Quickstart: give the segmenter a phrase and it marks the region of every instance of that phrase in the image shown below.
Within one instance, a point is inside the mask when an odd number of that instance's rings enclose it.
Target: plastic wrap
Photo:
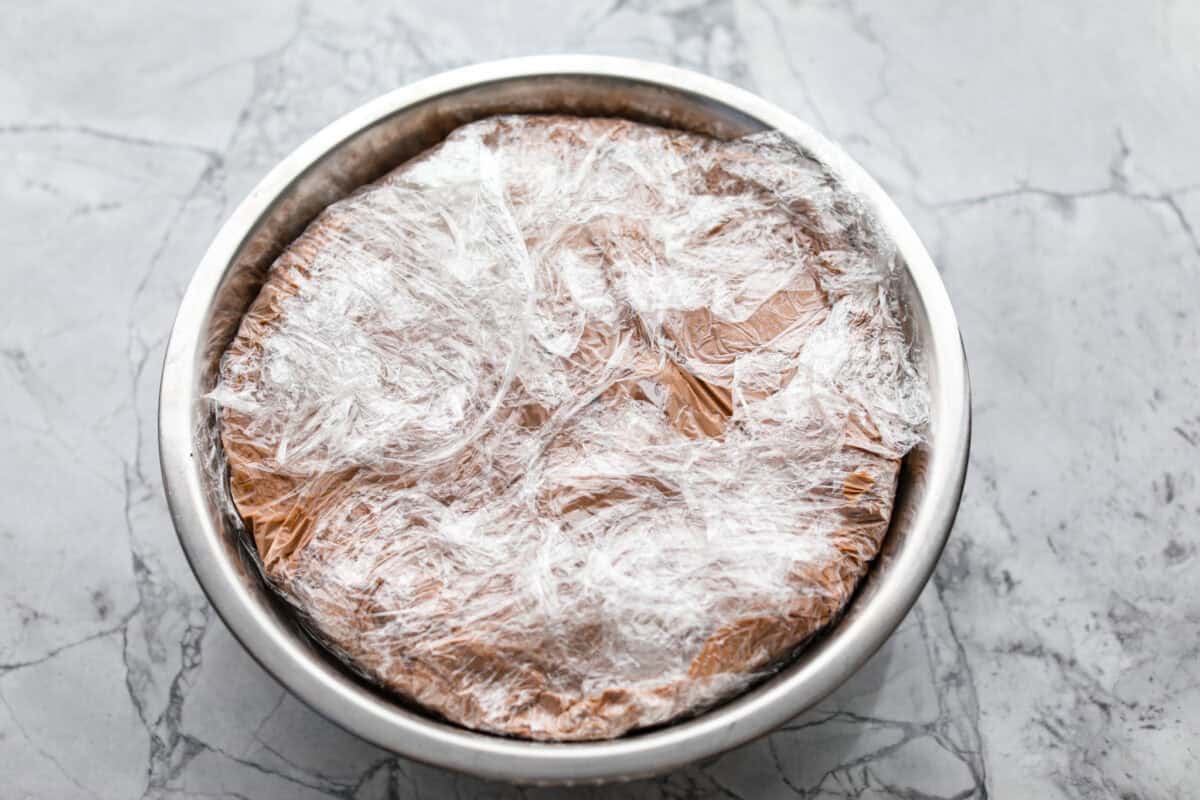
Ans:
[[[490,732],[553,740],[599,739],[677,718],[733,694],[789,654],[841,610],[886,532],[901,457],[921,439],[927,391],[908,358],[891,283],[894,256],[857,203],[817,164],[774,133],[725,142],[620,120],[503,116],[460,127],[444,143],[326,210],[279,258],[224,358],[215,391],[232,496],[271,581],[330,648],[367,677],[455,722]]]

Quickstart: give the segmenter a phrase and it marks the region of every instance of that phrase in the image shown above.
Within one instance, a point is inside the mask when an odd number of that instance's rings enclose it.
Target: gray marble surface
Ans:
[[[1200,795],[1200,64],[1200,4],[1183,0],[802,1],[782,0],[617,0],[605,3],[432,1],[339,5],[293,2],[168,4],[124,1],[7,3],[0,32],[0,703],[0,798],[459,798],[568,796],[567,790],[516,790],[429,768],[381,752],[315,716],[252,663],[207,606],[178,548],[163,500],[155,453],[155,397],[164,341],[184,285],[223,217],[274,163],[326,122],[376,94],[446,68],[505,55],[574,51],[629,55],[687,66],[750,88],[792,110],[838,140],[891,190],[935,254],[959,313],[974,376],[976,425],[970,476],[958,524],[935,578],[905,623],[867,667],[827,701],[772,736],[713,761],[652,781],[581,794],[641,798],[1188,798]]]

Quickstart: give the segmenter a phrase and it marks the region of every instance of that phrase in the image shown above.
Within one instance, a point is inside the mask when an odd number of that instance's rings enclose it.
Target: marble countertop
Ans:
[[[208,607],[183,558],[166,511],[156,460],[155,401],[164,342],[183,288],[216,228],[272,164],[325,123],[376,94],[452,66],[509,55],[570,51],[629,55],[686,66],[729,80],[778,102],[837,139],[890,190],[935,254],[959,313],[975,384],[975,437],[968,485],[952,541],[919,604],[872,662],[825,702],[765,740],[657,780],[581,792],[589,796],[655,798],[1188,798],[1200,795],[1200,130],[1200,4],[1184,2],[1000,1],[631,0],[591,3],[440,1],[340,5],[293,2],[168,4],[125,0],[105,4],[16,3],[0,28],[0,494],[0,796],[7,798],[464,798],[568,796],[568,790],[518,790],[419,765],[380,751],[317,717],[253,664]]]

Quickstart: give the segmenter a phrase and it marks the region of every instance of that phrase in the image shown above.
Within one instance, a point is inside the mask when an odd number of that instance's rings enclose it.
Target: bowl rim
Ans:
[[[965,479],[970,439],[970,390],[965,355],[954,311],[934,263],[913,229],[883,189],[843,150],[801,120],[756,95],[719,80],[671,66],[631,59],[588,55],[530,56],[483,63],[437,74],[371,100],[326,126],[287,156],[243,200],[217,234],[188,285],[167,344],[159,395],[159,456],[167,502],[184,552],[209,602],[240,643],[268,673],[324,717],[378,746],[416,760],[485,777],[532,783],[594,782],[653,775],[723,752],[765,734],[821,700],[854,673],[883,644],[912,607],[930,577],[951,530]],[[931,410],[938,429],[923,478],[932,487],[914,510],[904,547],[898,549],[870,599],[804,664],[787,668],[744,695],[697,717],[634,736],[599,742],[551,743],[502,738],[439,722],[384,700],[322,661],[270,617],[231,564],[220,533],[206,510],[201,459],[194,445],[194,416],[199,398],[195,378],[206,322],[219,287],[242,243],[279,196],[319,160],[359,132],[398,112],[469,88],[520,79],[549,77],[601,78],[659,87],[704,99],[748,116],[800,143],[868,203],[902,256],[926,315],[937,384],[931,387]]]

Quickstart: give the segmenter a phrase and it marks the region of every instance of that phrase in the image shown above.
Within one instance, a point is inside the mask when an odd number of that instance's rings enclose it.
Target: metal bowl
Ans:
[[[550,56],[493,62],[438,75],[380,97],[337,120],[294,151],[251,192],[216,236],[184,295],[167,348],[160,392],[159,445],[166,494],[181,543],[213,607],[255,660],[322,715],[379,746],[414,759],[487,777],[530,783],[595,782],[651,775],[714,755],[765,734],[825,697],[854,672],[880,647],[916,601],[946,542],[958,507],[967,465],[970,419],[968,375],[955,314],[931,258],[902,214],[874,181],[838,147],[798,119],[758,97],[717,80],[662,65],[606,57]],[[535,743],[472,732],[427,716],[358,679],[305,634],[265,584],[230,518],[210,404],[203,398],[214,382],[218,360],[274,258],[324,207],[444,138],[454,128],[484,116],[522,111],[617,116],[727,138],[765,129],[778,129],[826,164],[871,207],[908,268],[901,281],[909,338],[932,389],[930,440],[905,459],[894,516],[884,546],[843,617],[785,669],[742,696],[689,720],[611,741],[588,743]]]

